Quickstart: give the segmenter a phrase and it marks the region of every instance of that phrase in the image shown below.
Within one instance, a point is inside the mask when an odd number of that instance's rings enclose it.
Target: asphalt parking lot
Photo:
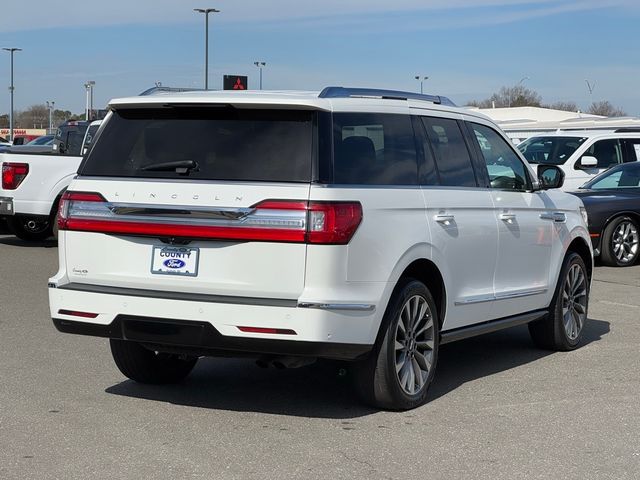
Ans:
[[[524,326],[442,347],[436,379],[427,406],[405,413],[377,412],[362,406],[351,391],[348,376],[342,375],[338,365],[327,363],[288,371],[258,369],[250,360],[204,359],[183,385],[166,387],[142,386],[125,379],[112,363],[106,340],[58,334],[49,319],[46,280],[57,269],[57,249],[53,241],[30,246],[8,235],[0,235],[0,479],[175,478],[240,479],[310,479],[515,478],[640,479],[640,266],[623,269],[596,268],[585,345],[573,353],[551,353],[535,349]]]

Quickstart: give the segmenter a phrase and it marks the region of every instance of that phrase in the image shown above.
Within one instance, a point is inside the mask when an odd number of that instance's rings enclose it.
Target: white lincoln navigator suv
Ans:
[[[394,91],[329,87],[320,92],[182,92],[114,100],[92,148],[61,201],[58,216],[60,269],[49,281],[50,308],[54,324],[61,332],[108,337],[115,362],[125,376],[143,383],[176,383],[189,374],[200,356],[256,356],[263,365],[297,366],[318,358],[350,360],[356,387],[366,401],[382,409],[408,409],[424,403],[436,366],[440,344],[528,322],[534,342],[545,349],[570,350],[578,346],[586,323],[593,255],[581,200],[558,189],[564,176],[556,166],[548,166],[542,185],[506,136],[482,114],[456,108],[447,98]]]

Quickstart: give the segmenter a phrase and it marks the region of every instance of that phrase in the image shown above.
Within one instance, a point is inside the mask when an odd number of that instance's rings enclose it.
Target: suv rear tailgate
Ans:
[[[83,231],[62,232],[68,282],[97,285],[173,292],[281,299],[297,299],[304,287],[306,245],[302,243],[278,243],[266,241],[237,241],[190,239],[186,237],[172,242],[169,237],[124,235]],[[177,208],[182,211],[203,208],[231,212],[237,209],[246,209],[268,199],[309,200],[309,184],[255,184],[236,182],[198,182],[169,180],[99,179],[81,178],[74,181],[71,191],[97,192],[112,205],[150,205],[155,208],[171,210]],[[153,256],[170,245],[197,250],[197,271],[184,275],[152,271]]]

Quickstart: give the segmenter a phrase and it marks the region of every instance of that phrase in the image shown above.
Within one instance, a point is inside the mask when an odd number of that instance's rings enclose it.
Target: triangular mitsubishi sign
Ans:
[[[224,90],[248,90],[248,77],[240,75],[224,75],[223,86]]]

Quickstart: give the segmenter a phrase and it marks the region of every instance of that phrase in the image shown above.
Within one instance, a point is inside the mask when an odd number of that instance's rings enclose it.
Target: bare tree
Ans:
[[[609,117],[620,117],[628,115],[625,111],[612,105],[609,101],[600,101],[592,103],[587,112],[594,115],[599,115]]]
[[[480,101],[474,100],[467,103],[467,105],[482,108],[492,108],[494,105],[496,108],[509,107],[534,106],[538,107],[541,106],[541,97],[537,92],[522,85],[517,85],[510,87],[501,87],[499,91],[495,93],[488,98]]]
[[[48,125],[48,108],[43,104],[36,105],[33,105],[21,112],[16,112],[16,125],[20,128],[46,128]]]
[[[546,108],[565,111],[570,112],[579,112],[579,107],[575,102],[571,101],[558,101],[551,104],[543,104],[542,107]]]

